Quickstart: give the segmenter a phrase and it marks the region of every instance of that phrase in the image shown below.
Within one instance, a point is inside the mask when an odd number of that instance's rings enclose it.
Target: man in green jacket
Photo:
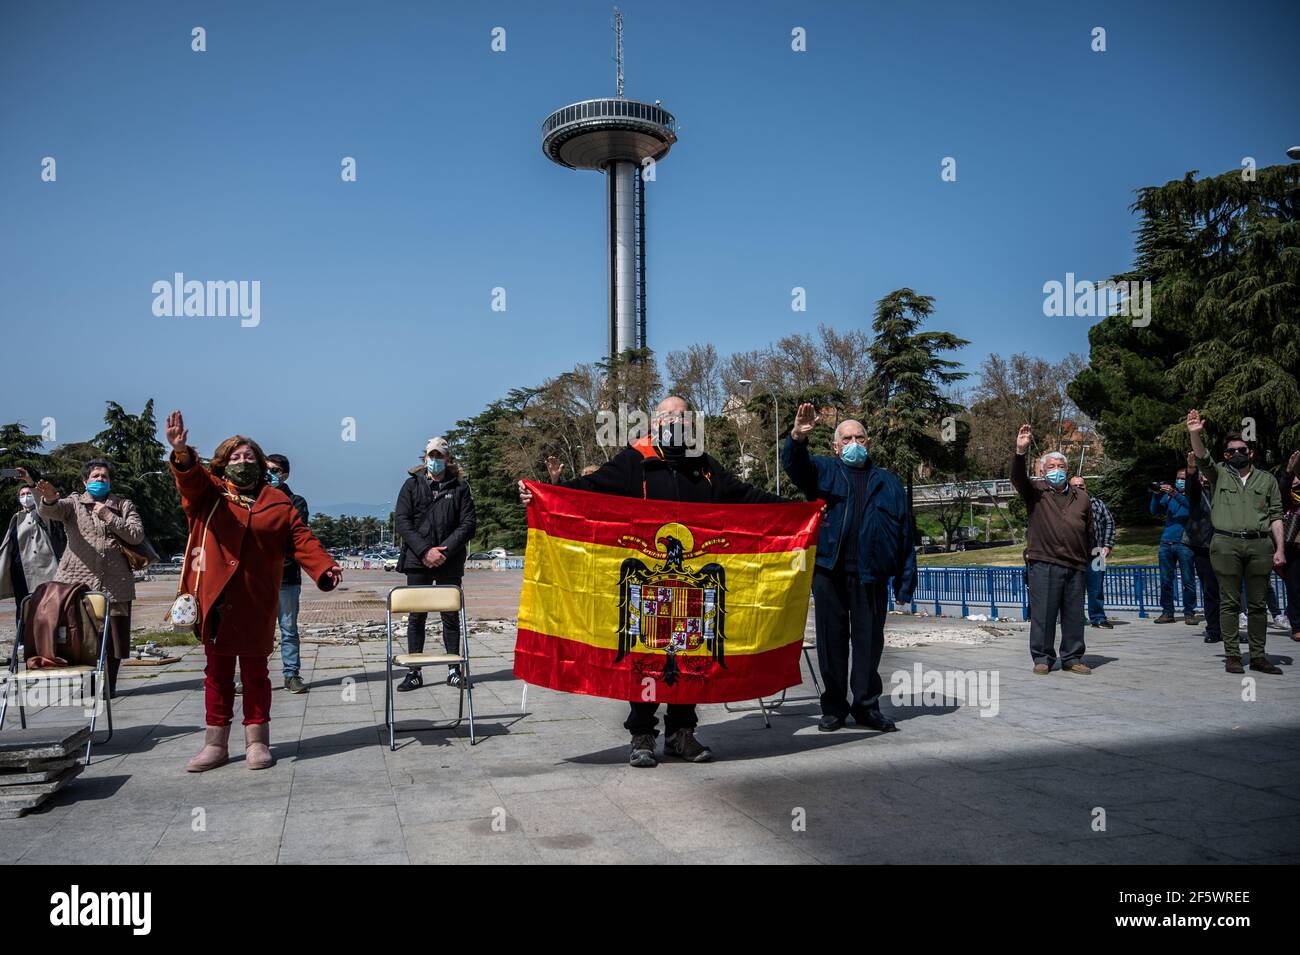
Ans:
[[[1207,465],[1202,469],[1210,484],[1211,513],[1214,535],[1210,548],[1210,561],[1220,587],[1220,624],[1224,638],[1226,672],[1243,674],[1238,642],[1228,637],[1237,631],[1241,588],[1244,577],[1247,596],[1248,632],[1251,670],[1275,675],[1283,672],[1265,657],[1267,624],[1265,592],[1271,570],[1285,567],[1282,527],[1282,504],[1277,480],[1252,465],[1253,451],[1239,433],[1227,435],[1222,462],[1213,462],[1202,438],[1203,421],[1196,409],[1191,409],[1186,419],[1193,452]]]

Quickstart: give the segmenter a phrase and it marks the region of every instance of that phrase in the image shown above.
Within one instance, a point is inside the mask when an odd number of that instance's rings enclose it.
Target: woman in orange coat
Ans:
[[[246,763],[251,770],[270,766],[269,731],[271,688],[267,664],[273,645],[279,602],[279,589],[285,554],[289,551],[322,591],[332,590],[342,580],[341,572],[284,493],[268,485],[265,454],[255,441],[237,434],[219,444],[207,468],[203,467],[187,443],[188,433],[180,411],[174,411],[167,417],[166,436],[172,448],[170,464],[191,529],[192,554],[183,587],[192,588],[198,580],[199,630],[207,658],[205,673],[206,734],[203,747],[186,768],[199,773],[226,763],[235,692],[236,659],[242,676]]]

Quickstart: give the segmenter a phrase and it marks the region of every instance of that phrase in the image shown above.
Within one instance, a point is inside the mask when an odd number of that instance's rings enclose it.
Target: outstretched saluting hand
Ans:
[[[814,429],[819,417],[817,410],[812,403],[804,403],[799,406],[791,432],[791,436],[794,440],[802,442],[807,440],[808,436]]]
[[[1204,423],[1197,409],[1190,409],[1187,414],[1186,422],[1193,453],[1198,457],[1204,457],[1208,456],[1203,439],[1202,431]]]
[[[1016,440],[1016,453],[1021,456],[1028,451],[1033,437],[1031,425],[1027,424],[1023,424],[1019,429]]]
[[[188,432],[180,410],[175,410],[167,415],[165,431],[166,437],[178,461],[183,461],[187,458]]]

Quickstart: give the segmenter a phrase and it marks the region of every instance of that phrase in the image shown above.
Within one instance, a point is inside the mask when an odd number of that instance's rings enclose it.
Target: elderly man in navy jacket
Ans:
[[[819,418],[812,404],[802,404],[782,453],[782,464],[789,477],[809,499],[821,499],[826,503],[817,546],[813,585],[818,658],[825,689],[821,698],[822,716],[818,730],[833,731],[842,728],[850,714],[858,725],[889,733],[898,727],[879,710],[883,685],[878,671],[883,649],[885,620],[889,609],[888,584],[892,577],[897,601],[910,602],[917,578],[911,518],[904,489],[898,478],[871,461],[867,435],[860,421],[846,420],[837,425],[832,443],[833,456],[810,456],[807,441]]]

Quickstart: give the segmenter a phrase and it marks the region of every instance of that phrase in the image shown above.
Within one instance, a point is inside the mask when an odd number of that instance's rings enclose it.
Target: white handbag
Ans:
[[[176,630],[192,630],[197,634],[199,626],[199,605],[198,601],[199,585],[204,562],[203,556],[209,526],[216,508],[222,498],[218,496],[205,521],[203,537],[199,551],[200,555],[199,567],[196,572],[192,594],[184,589],[186,573],[189,567],[192,554],[190,547],[192,539],[192,526],[188,536],[177,593],[164,619]]]

